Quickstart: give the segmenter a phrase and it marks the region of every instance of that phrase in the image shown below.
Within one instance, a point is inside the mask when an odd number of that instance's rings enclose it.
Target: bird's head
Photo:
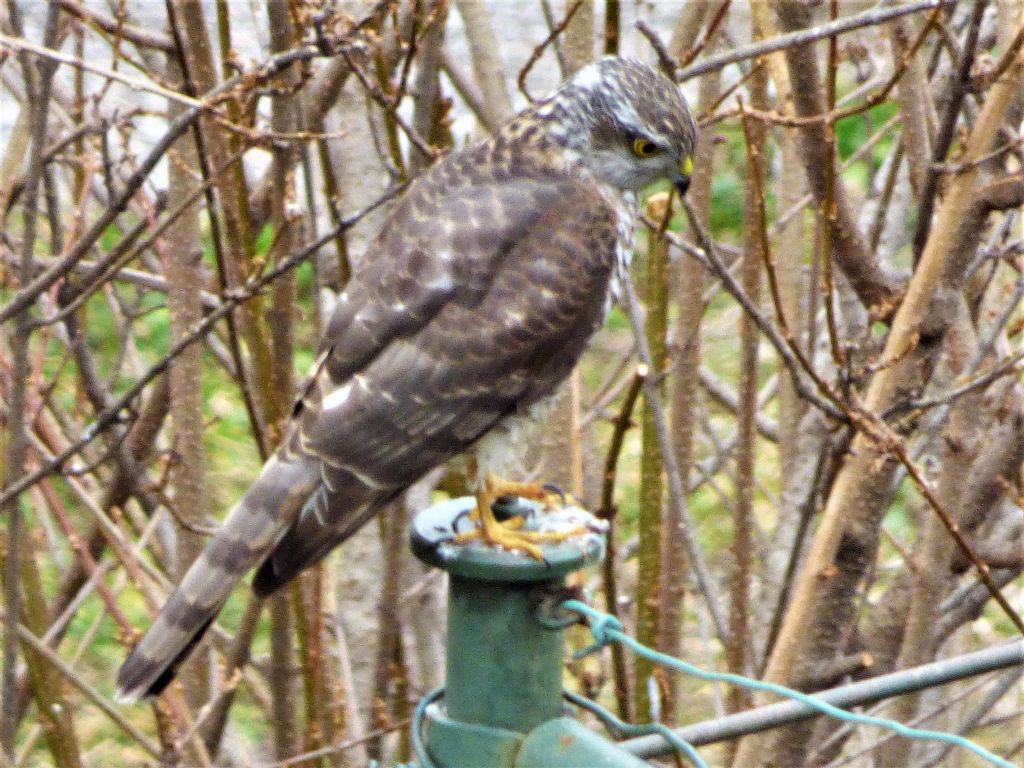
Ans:
[[[644,63],[633,59],[608,57],[583,68],[558,91],[549,102],[555,111],[563,112],[573,124],[571,140],[592,172],[607,183],[624,190],[637,191],[661,179],[669,179],[682,194],[689,184],[697,133],[696,124],[677,85]]]

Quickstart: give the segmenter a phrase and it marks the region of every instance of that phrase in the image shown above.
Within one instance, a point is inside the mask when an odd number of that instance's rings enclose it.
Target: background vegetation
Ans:
[[[395,508],[265,606],[240,588],[177,685],[149,707],[113,703],[113,672],[226,508],[241,494],[274,444],[329,308],[402,185],[447,149],[472,140],[603,52],[635,54],[674,73],[703,126],[687,203],[652,189],[633,276],[647,310],[644,332],[638,304],[615,310],[563,394],[526,471],[561,485],[613,522],[608,565],[583,579],[596,605],[617,612],[642,641],[697,663],[814,690],[1001,643],[1019,634],[1024,543],[1020,473],[1024,450],[1022,351],[1024,11],[1019,0],[930,3],[529,0],[387,0],[375,3],[4,0],[0,12],[0,390],[3,527],[3,702],[0,765],[364,765],[368,758],[408,759],[408,718],[416,699],[443,679],[443,580],[406,554],[407,517],[434,498],[467,490],[459,466],[430,474]],[[703,751],[716,766],[973,765],[964,755],[830,722],[812,722]],[[693,722],[755,704],[739,692],[671,678],[611,653],[567,668],[568,683],[636,721]],[[1019,668],[876,705],[885,717],[968,734],[1010,760],[1024,752]]]

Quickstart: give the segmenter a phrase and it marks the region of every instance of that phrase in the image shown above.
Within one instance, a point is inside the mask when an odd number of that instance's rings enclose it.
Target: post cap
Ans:
[[[469,515],[476,507],[475,497],[466,496],[434,504],[416,515],[412,522],[410,536],[413,553],[426,563],[463,578],[502,582],[536,582],[552,580],[599,562],[604,556],[604,533],[608,524],[580,507],[570,506],[552,511],[546,510],[539,504],[518,498],[511,502],[499,501],[493,506],[496,518],[507,519],[517,515],[524,517],[523,530],[556,531],[582,527],[583,531],[557,543],[541,544],[544,560],[538,560],[525,553],[496,547],[477,538],[462,542],[454,541],[457,534],[472,531],[476,524]]]

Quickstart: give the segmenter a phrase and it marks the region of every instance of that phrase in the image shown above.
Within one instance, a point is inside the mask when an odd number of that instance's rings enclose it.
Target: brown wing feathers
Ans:
[[[530,178],[497,183],[489,177],[447,194],[442,186],[455,164],[464,178],[480,174],[459,157],[442,162],[442,171],[431,171],[414,186],[366,257],[370,267],[355,276],[331,318],[323,345],[321,363],[294,414],[287,449],[270,461],[212,540],[118,673],[119,693],[127,699],[159,693],[219,611],[232,588],[252,566],[262,563],[253,584],[257,592],[265,595],[326,554],[419,476],[465,449],[503,418],[551,393],[575,363],[588,337],[601,321],[616,245],[615,214],[597,193],[568,181]],[[569,227],[586,230],[586,237],[559,238],[555,231]]]

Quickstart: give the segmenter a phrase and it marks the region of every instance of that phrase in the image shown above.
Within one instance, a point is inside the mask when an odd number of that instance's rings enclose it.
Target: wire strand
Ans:
[[[658,664],[709,682],[724,682],[754,691],[771,693],[797,701],[823,714],[845,722],[887,728],[907,738],[940,742],[964,748],[999,768],[1017,768],[1009,762],[962,736],[938,731],[916,729],[890,719],[850,712],[827,703],[813,696],[773,683],[755,680],[731,673],[710,672],[647,647],[625,633],[622,624],[615,617],[597,610],[578,600],[568,600],[561,604],[563,609],[575,612],[586,618],[595,640],[594,644],[574,654],[577,659],[613,642],[620,643],[635,653]]]

